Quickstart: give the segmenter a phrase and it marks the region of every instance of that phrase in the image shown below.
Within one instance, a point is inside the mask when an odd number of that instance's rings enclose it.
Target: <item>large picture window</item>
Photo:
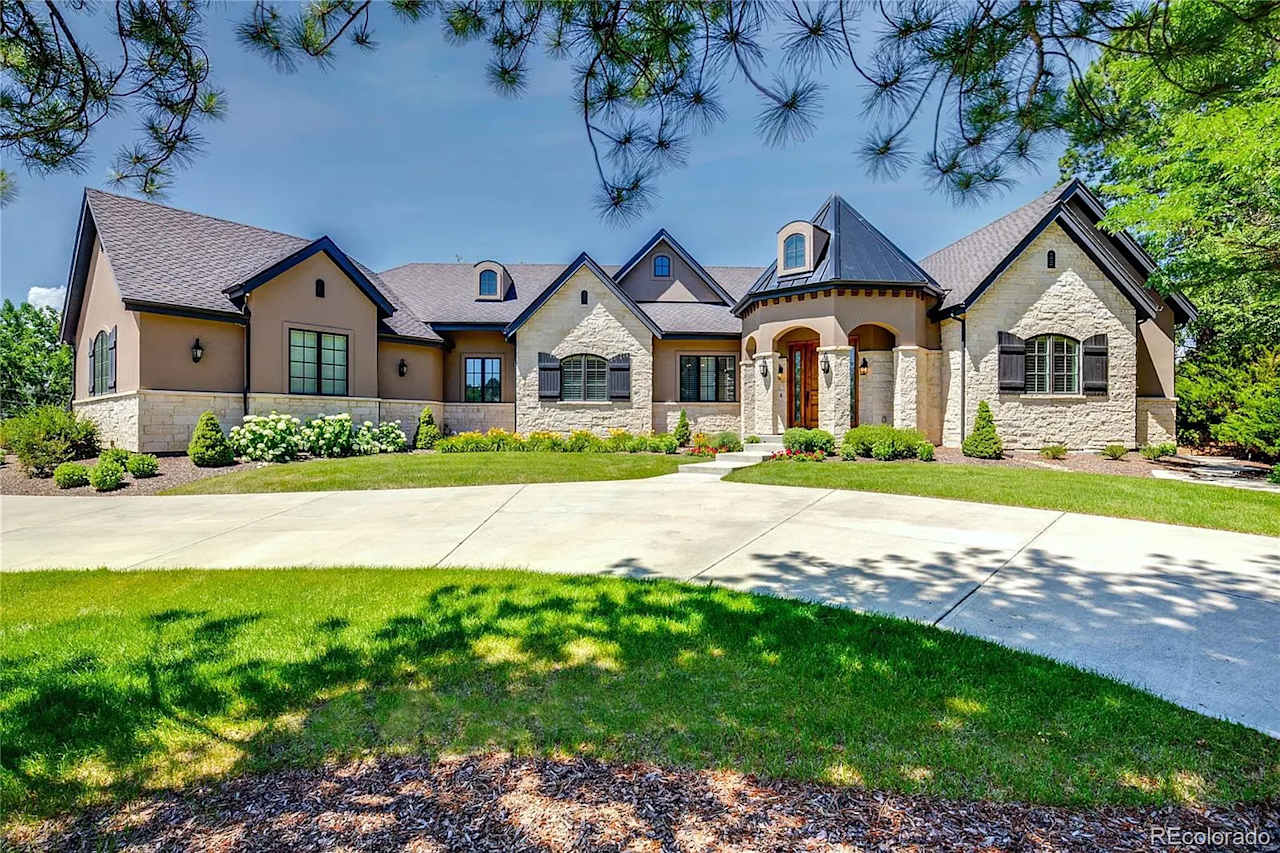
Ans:
[[[1025,369],[1025,389],[1026,393],[1080,394],[1080,350],[1078,341],[1068,337],[1053,335],[1043,335],[1026,340]]]
[[[561,400],[604,401],[608,400],[608,365],[604,358],[586,354],[567,357],[561,361],[562,384],[561,389]]]
[[[289,392],[296,394],[312,394],[345,396],[348,392],[348,339],[347,335],[291,329],[289,333]]]
[[[465,380],[464,397],[465,402],[478,402],[495,403],[501,401],[501,359],[496,357],[466,357],[464,367]]]
[[[734,356],[680,356],[679,362],[680,376],[680,402],[736,402],[735,361]]]

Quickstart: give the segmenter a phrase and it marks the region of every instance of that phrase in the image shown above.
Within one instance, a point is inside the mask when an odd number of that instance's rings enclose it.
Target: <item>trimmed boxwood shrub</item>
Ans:
[[[1003,456],[1003,444],[997,433],[993,416],[987,401],[980,400],[972,432],[966,436],[962,444],[963,455],[974,458],[997,459]]]
[[[158,460],[155,455],[134,453],[129,455],[125,468],[130,475],[136,478],[147,478],[156,476],[158,472]]]
[[[99,449],[97,427],[93,421],[56,406],[42,406],[4,421],[0,428],[0,442],[17,456],[20,469],[27,477],[48,477],[58,465],[64,462],[96,456]]]
[[[1276,464],[1268,476],[1268,479],[1271,483],[1280,484],[1280,464]]]
[[[114,463],[122,468],[126,468],[131,452],[123,448],[111,447],[101,452],[99,461],[109,461]]]
[[[825,454],[833,454],[835,449],[835,438],[829,431],[817,429],[792,428],[785,431],[783,437],[784,448],[791,451],[806,453],[821,452]]]
[[[691,440],[691,431],[686,410],[681,409],[676,426],[673,433],[679,447],[683,447],[689,445]]]
[[[920,461],[927,462],[935,461],[935,450],[934,445],[925,440],[916,446],[916,456]]]
[[[196,467],[220,467],[229,465],[234,462],[233,452],[224,434],[215,414],[211,411],[206,411],[200,416],[188,446],[188,456]]]
[[[60,489],[64,489],[84,486],[89,483],[88,469],[82,464],[75,462],[66,462],[61,464],[54,470],[53,477],[56,486]]]
[[[761,438],[756,435],[748,435],[744,441],[748,444],[752,444],[761,443]]]
[[[743,445],[737,434],[731,431],[722,431],[711,437],[710,441],[712,446],[722,452],[738,452],[743,450]]]
[[[124,469],[118,464],[108,459],[101,459],[88,473],[89,484],[97,491],[101,492],[114,490],[120,487],[124,478]]]
[[[903,459],[917,457],[917,446],[923,443],[928,443],[923,433],[914,429],[899,429],[886,425],[861,425],[847,431],[842,440],[840,452],[843,459],[850,460],[857,457],[868,458]],[[881,449],[881,453],[888,456],[875,456],[874,449],[877,444],[887,445]]]
[[[647,440],[647,448],[649,452],[668,454],[673,454],[677,453],[679,449],[679,445],[674,435],[664,434],[651,436]]]
[[[424,406],[418,421],[418,427],[415,438],[415,448],[425,450],[433,449],[442,436],[440,429],[435,423],[433,411],[430,406]]]

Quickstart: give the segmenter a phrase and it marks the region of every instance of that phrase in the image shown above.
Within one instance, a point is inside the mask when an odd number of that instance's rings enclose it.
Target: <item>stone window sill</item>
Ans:
[[[1036,400],[1057,401],[1080,402],[1091,399],[1091,397],[1083,394],[1062,394],[1040,393],[1025,393],[1019,394],[1009,393],[1005,393],[1000,396],[1009,397],[1013,397],[1023,400]],[[1103,395],[1097,395],[1096,399],[1103,399]]]
[[[604,407],[619,404],[630,404],[630,400],[609,400],[605,401],[589,400],[555,400],[556,405],[567,406],[585,406]]]

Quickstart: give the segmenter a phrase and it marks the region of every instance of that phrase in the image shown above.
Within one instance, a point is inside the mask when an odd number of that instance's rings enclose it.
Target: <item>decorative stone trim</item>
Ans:
[[[139,392],[134,391],[88,397],[73,401],[72,408],[76,414],[91,419],[97,424],[99,439],[104,447],[114,446],[133,451],[139,451],[142,447],[139,426]]]
[[[818,427],[834,434],[838,441],[849,428],[851,380],[849,354],[853,348],[847,345],[821,346],[817,348],[819,366],[818,379]],[[822,372],[821,366],[823,358],[827,359],[830,371]]]
[[[1137,445],[1157,444],[1176,441],[1176,420],[1177,398],[1145,397],[1136,397],[1137,428]]]
[[[709,434],[725,431],[741,433],[742,427],[742,404],[738,402],[655,402],[653,406],[653,421],[655,432],[673,432],[682,409],[686,411],[692,432],[701,432]]]

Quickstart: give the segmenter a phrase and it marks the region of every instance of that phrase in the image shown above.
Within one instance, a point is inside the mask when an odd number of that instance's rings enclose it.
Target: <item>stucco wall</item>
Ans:
[[[914,290],[905,289],[845,288],[835,287],[818,292],[779,298],[777,305],[770,301],[760,303],[743,318],[743,355],[751,354],[747,339],[752,339],[758,352],[777,351],[776,340],[796,328],[807,328],[815,332],[821,346],[846,345],[855,329],[865,324],[878,325],[893,332],[896,345],[918,345],[934,348],[938,347],[938,327],[928,317],[928,309],[934,300],[920,298]]]
[[[133,451],[140,451],[139,408],[138,391],[93,396],[75,400],[72,405],[74,411],[79,415],[90,418],[97,424],[100,444],[104,447],[118,447]]]
[[[74,340],[75,363],[73,397],[77,399],[89,398],[89,356],[94,338],[99,331],[109,331],[114,325],[117,330],[116,355],[117,368],[115,393],[134,391],[139,387],[139,332],[137,315],[125,309],[115,279],[108,254],[104,252],[101,241],[95,240],[86,281],[86,287]]]
[[[723,431],[741,432],[740,403],[687,403],[655,402],[653,406],[653,424],[652,429],[656,432],[674,432],[681,409],[686,411],[692,431],[710,434]]]
[[[244,326],[232,323],[183,318],[147,313],[139,313],[141,352],[140,375],[142,389],[242,392],[244,380]],[[193,362],[190,355],[192,344],[199,338],[204,354],[199,363]]]
[[[527,320],[517,333],[517,388],[516,423],[522,434],[537,430],[567,431],[585,429],[601,433],[614,427],[636,432],[649,432],[653,422],[653,379],[652,334],[648,327],[584,265]],[[631,399],[626,401],[593,402],[545,400],[538,399],[538,352],[548,352],[560,358],[583,353],[609,358],[627,352],[631,357]],[[579,294],[584,289],[588,294],[588,305],[580,305]]]
[[[444,368],[444,353],[441,347],[421,346],[399,342],[380,340],[378,344],[378,397],[386,399],[443,400]],[[404,377],[399,376],[398,367],[401,358],[406,362],[407,371]]]
[[[251,292],[246,298],[251,314],[251,391],[263,393],[288,393],[288,331],[293,328],[348,335],[348,394],[353,397],[376,397],[378,393],[377,338],[377,309],[365,294],[323,253],[317,253]],[[314,281],[323,278],[326,284],[324,298],[316,298]]]
[[[1173,311],[1166,306],[1155,318],[1138,324],[1137,375],[1137,393],[1143,396],[1172,398],[1175,394],[1175,332]],[[1153,292],[1153,297],[1160,298]]]
[[[1072,448],[1097,448],[1109,443],[1136,445],[1136,314],[1131,304],[1058,225],[1050,225],[971,307],[967,315],[968,339],[966,423],[971,425],[980,400],[990,403],[998,431],[1006,448],[1034,449],[1058,441]],[[998,392],[997,332],[1006,330],[1024,339],[1039,334],[1054,333],[1068,335],[1081,341],[1097,333],[1108,334],[1109,360],[1108,393],[1104,396],[1055,397]],[[958,425],[948,404],[947,443],[958,443]],[[1057,269],[1046,269],[1045,254],[1051,248],[1057,254]],[[949,370],[948,398],[959,379],[954,370]],[[948,347],[959,347],[959,336],[948,329]],[[954,350],[948,350],[947,362],[954,365]]]
[[[618,284],[630,297],[638,302],[655,301],[686,301],[719,302],[719,297],[702,280],[670,247],[664,240],[655,245]],[[652,275],[654,255],[664,254],[670,258],[672,276],[665,278],[656,278]]]
[[[736,361],[738,356],[738,342],[733,340],[706,340],[654,339],[653,344],[653,401],[658,402],[679,402],[679,356],[684,355],[701,356],[705,355],[728,356]]]
[[[448,402],[464,401],[465,357],[498,357],[501,361],[501,401],[509,403],[515,400],[516,377],[515,346],[507,341],[501,332],[457,332],[447,334],[451,346],[444,355],[444,399]]]

